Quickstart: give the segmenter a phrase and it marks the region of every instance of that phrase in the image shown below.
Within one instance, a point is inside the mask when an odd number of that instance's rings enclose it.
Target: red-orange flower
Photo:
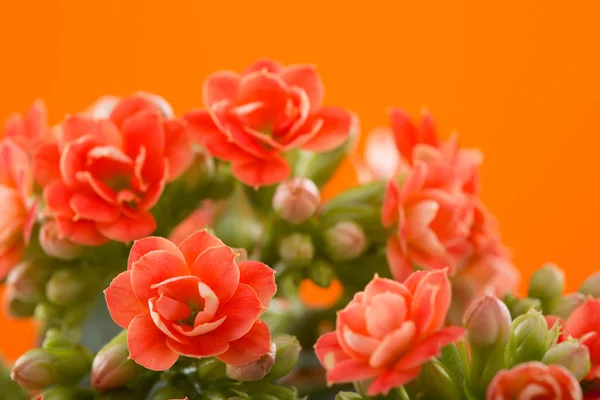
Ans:
[[[35,156],[36,170],[45,172],[36,174],[40,183],[44,186],[44,198],[48,214],[56,220],[60,234],[76,243],[86,245],[100,245],[109,240],[128,242],[151,234],[156,228],[155,219],[149,211],[158,201],[166,183],[174,179],[185,170],[191,159],[191,150],[185,121],[175,119],[165,119],[156,105],[143,96],[133,96],[120,101],[111,112],[110,118],[97,120],[83,114],[70,116],[60,125],[58,141],[41,147]]]
[[[592,366],[588,374],[585,379],[590,380],[600,378],[600,299],[590,298],[587,301],[575,309],[564,323],[562,333],[564,338],[572,337],[578,339],[583,344],[588,347],[590,354],[590,358]]]
[[[297,149],[319,152],[328,151],[341,145],[348,137],[356,122],[352,114],[338,107],[322,107],[324,92],[322,81],[314,66],[297,64],[284,67],[277,62],[265,60],[254,63],[241,74],[230,71],[222,71],[212,74],[205,80],[203,90],[203,101],[207,110],[193,110],[185,116],[190,123],[197,140],[216,157],[231,162],[234,175],[244,183],[253,186],[270,185],[284,180],[290,175],[290,167],[282,153]]]
[[[415,265],[428,269],[452,268],[454,272],[458,260],[468,254],[471,248],[469,239],[473,216],[473,202],[471,198],[455,186],[455,181],[442,170],[420,161],[410,170],[401,186],[394,178],[389,182],[383,206],[382,221],[385,227],[397,226],[397,232],[388,239],[387,256],[389,265],[395,279],[402,281],[413,271]]]
[[[175,363],[179,355],[197,358],[215,356],[220,360],[230,365],[242,365],[256,360],[270,350],[270,332],[266,324],[259,319],[276,291],[273,270],[258,261],[235,262],[236,253],[204,230],[191,235],[178,246],[164,238],[150,237],[136,241],[131,249],[127,270],[116,277],[105,292],[107,304],[113,320],[122,327],[128,329],[128,347],[131,358],[144,367],[154,370],[166,370]]]
[[[16,265],[22,258],[24,249],[29,240],[33,226],[36,220],[36,202],[30,199],[33,181],[29,157],[23,148],[8,138],[0,141],[0,203],[2,207],[0,214],[0,279],[4,278],[12,267]]]
[[[52,130],[48,128],[47,121],[47,111],[44,103],[40,100],[36,100],[30,107],[24,116],[17,113],[12,114],[7,120],[5,124],[4,134],[4,138],[8,138],[23,148],[27,152],[31,154],[38,148],[45,143],[51,141],[52,137]]]
[[[388,393],[391,389],[404,385],[418,376],[424,363],[439,355],[442,347],[463,337],[464,329],[457,327],[442,328],[451,301],[450,286],[445,270],[415,272],[403,283],[376,277],[367,285],[364,291],[357,293],[352,301],[342,310],[338,312],[335,332],[325,334],[317,341],[315,348],[317,356],[327,371],[327,379],[330,384],[336,383],[353,382],[373,379],[366,392],[370,396]]]
[[[488,386],[486,400],[516,400],[525,399],[548,400],[581,400],[583,397],[581,388],[576,378],[565,367],[558,365],[545,365],[539,362],[531,361],[517,366],[510,370],[504,370],[499,372]]]

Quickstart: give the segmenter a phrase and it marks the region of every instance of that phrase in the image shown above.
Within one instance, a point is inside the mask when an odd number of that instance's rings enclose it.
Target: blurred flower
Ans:
[[[455,268],[458,260],[468,254],[471,248],[469,241],[470,229],[473,219],[473,203],[465,193],[457,189],[446,170],[434,169],[424,163],[418,163],[407,175],[401,186],[394,178],[389,182],[383,206],[382,219],[383,225],[387,227],[397,226],[397,231],[389,239],[387,247],[388,262],[395,280],[403,281],[413,270],[415,265],[425,269],[439,269],[449,267]]]
[[[380,179],[388,180],[400,174],[406,173],[409,167],[403,162],[401,162],[400,155],[396,147],[395,137],[391,129],[379,127],[372,130],[367,136],[365,142],[364,162],[360,157],[354,156],[351,159],[358,177],[358,181],[363,184]]]
[[[273,208],[283,219],[292,223],[297,224],[304,222],[315,214],[320,204],[320,195],[318,187],[311,180],[298,177],[279,184],[273,197]]]
[[[10,139],[0,140],[0,203],[2,207],[0,214],[0,280],[5,278],[7,274],[23,257],[24,247],[28,244],[33,227],[36,221],[36,202],[30,200],[33,188],[33,178],[31,168],[31,161],[25,150]]]
[[[75,243],[86,245],[100,245],[110,240],[129,242],[152,233],[156,226],[156,221],[149,211],[158,201],[166,183],[176,178],[186,169],[191,159],[190,144],[184,120],[165,119],[153,103],[141,96],[133,96],[120,101],[112,111],[109,119],[95,120],[83,114],[70,116],[62,124],[57,142],[41,147],[36,156],[37,165],[54,165],[53,177],[46,182],[42,182],[47,212],[56,222],[60,234]]]
[[[327,229],[324,235],[326,245],[332,258],[339,261],[351,260],[361,255],[367,247],[367,238],[361,226],[352,221],[342,221]]]
[[[554,346],[547,351],[542,360],[546,364],[556,364],[561,365],[573,373],[577,380],[582,380],[588,373],[590,369],[590,356],[588,348],[576,340],[569,340],[560,343]]]
[[[67,238],[62,236],[58,228],[58,224],[52,220],[48,220],[41,226],[39,233],[39,243],[45,253],[51,257],[57,258],[63,260],[72,260],[78,257],[82,251],[82,247],[74,243]]]
[[[46,286],[46,296],[53,304],[64,306],[71,306],[78,303],[89,294],[89,290],[93,287],[94,281],[94,277],[88,268],[82,267],[68,267],[55,270]]]
[[[309,279],[305,279],[300,282],[299,289],[298,288],[300,300],[307,306],[314,309],[327,309],[333,307],[340,299],[343,293],[343,286],[339,280],[333,280],[328,288],[322,288]]]
[[[576,338],[589,349],[591,362],[592,367],[585,379],[590,380],[600,378],[600,299],[588,298],[586,302],[574,310],[564,324],[563,329],[563,336],[566,338],[571,337]]]
[[[219,208],[219,204],[211,200],[204,200],[198,209],[193,212],[175,228],[173,230],[169,236],[169,240],[175,244],[178,245],[186,238],[195,232],[206,229],[214,224],[216,214]]]
[[[116,277],[105,292],[107,304],[113,320],[122,327],[128,329],[128,347],[131,358],[139,364],[151,370],[166,370],[174,364],[180,355],[197,358],[215,356],[226,364],[241,365],[257,360],[270,349],[270,332],[266,324],[258,319],[268,305],[276,290],[273,270],[258,261],[234,262],[235,252],[205,230],[191,235],[178,246],[161,237],[148,237],[135,242],[130,253],[127,270]]]
[[[94,119],[109,119],[113,110],[119,103],[122,99],[121,97],[113,96],[102,96],[93,103],[85,112]],[[154,94],[143,92],[137,92],[135,95],[143,98],[154,104],[161,112],[164,117],[168,119],[174,117],[174,113],[169,103],[162,97]]]
[[[477,347],[487,347],[498,343],[504,345],[509,340],[511,325],[511,318],[509,310],[503,302],[494,296],[488,295],[480,298],[471,304],[467,310],[464,317],[464,325],[467,330],[467,338],[469,345]]]
[[[330,384],[373,379],[366,392],[370,396],[384,394],[415,379],[419,374],[423,364],[440,354],[441,348],[461,338],[464,334],[464,330],[458,327],[442,328],[450,304],[451,290],[446,270],[414,272],[403,284],[395,281],[375,277],[366,287],[364,291],[356,294],[353,299],[337,316],[336,331],[322,335],[315,345],[316,355],[327,371],[327,379]]]
[[[123,387],[137,376],[141,369],[133,360],[129,358],[129,352],[127,348],[127,331],[124,330],[103,347],[96,355],[92,363],[91,378],[91,384],[93,389],[100,392],[112,389]]]
[[[42,261],[27,260],[19,263],[7,274],[6,283],[7,287],[14,293],[16,297],[23,301],[35,304],[43,298],[45,285],[51,272],[51,268]]]
[[[510,370],[504,370],[497,374],[488,387],[486,399],[490,400],[513,399],[532,399],[581,400],[583,397],[582,391],[575,377],[565,368],[559,365],[545,365],[539,362],[531,361],[517,366]]]
[[[290,175],[291,169],[282,153],[297,149],[319,152],[331,150],[339,146],[347,139],[355,124],[355,117],[347,111],[334,107],[322,107],[324,89],[319,75],[314,66],[297,64],[284,67],[272,60],[256,61],[241,74],[231,71],[220,71],[212,74],[204,81],[203,100],[206,110],[194,110],[185,115],[195,134],[196,140],[205,147],[217,158],[232,162],[232,173],[246,185],[255,186],[269,185],[283,181]]]
[[[44,102],[40,100],[37,100],[32,103],[25,116],[15,113],[10,116],[5,123],[4,131],[3,135],[0,135],[0,139],[4,138],[9,139],[21,147],[25,151],[31,154],[40,146],[48,141],[52,140],[53,132],[48,126],[47,117],[47,111]]]

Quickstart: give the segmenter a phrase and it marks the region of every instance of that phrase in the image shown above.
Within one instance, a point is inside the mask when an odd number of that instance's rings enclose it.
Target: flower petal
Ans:
[[[249,331],[245,335],[238,339],[231,342],[228,350],[215,358],[229,365],[243,365],[257,360],[269,351],[271,346],[271,336],[269,328],[263,321],[257,320]]]
[[[393,278],[401,283],[415,271],[410,261],[402,250],[402,245],[395,234],[388,239],[386,250],[386,256]]]
[[[146,302],[152,297],[156,296],[157,290],[151,287],[167,279],[184,275],[189,275],[189,271],[183,259],[178,255],[165,250],[155,250],[147,253],[141,257],[138,261],[133,263],[131,270],[131,281],[134,292],[141,302]]]
[[[65,146],[61,154],[60,165],[61,176],[64,183],[68,186],[74,186],[77,182],[77,173],[86,171],[87,165],[87,153],[94,147],[98,145],[97,139],[91,135],[84,135],[75,140],[68,142]]]
[[[389,391],[395,388],[400,387],[413,380],[421,373],[421,367],[418,367],[411,370],[405,371],[387,371],[375,378],[375,380],[369,385],[367,392],[367,396],[388,395]]]
[[[367,330],[371,336],[380,339],[401,326],[405,319],[407,314],[407,306],[405,298],[394,293],[388,292],[383,292],[372,297],[370,304],[366,308],[366,320]]]
[[[237,162],[233,162],[231,169],[234,175],[241,181],[247,185],[255,187],[271,185],[281,182],[287,178],[291,172],[291,168],[285,159],[281,157],[263,160],[259,159],[255,159],[251,161]]]
[[[394,134],[397,148],[404,159],[411,165],[413,161],[412,157],[413,149],[417,143],[417,129],[409,115],[404,110],[393,108],[389,110],[390,123],[392,131]]]
[[[429,273],[419,284],[414,292],[412,306],[412,316],[417,325],[418,334],[422,337],[427,337],[434,332],[438,330],[443,326],[451,301],[451,289],[446,270],[437,270]]]
[[[271,60],[267,59],[263,59],[254,62],[244,70],[242,75],[246,75],[258,71],[266,71],[272,73],[277,74],[281,72],[282,68],[281,64],[276,61]]]
[[[185,343],[181,343],[169,338],[167,340],[167,344],[169,348],[178,353],[185,356],[198,358],[215,356],[224,353],[229,347],[229,342],[211,333],[194,337],[190,342]]]
[[[316,68],[314,65],[302,64],[286,66],[281,73],[282,78],[290,85],[298,87],[304,90],[306,93],[310,102],[310,113],[313,113],[321,107],[324,96],[324,87],[322,81]]]
[[[185,259],[188,266],[192,266],[200,254],[209,248],[219,246],[224,246],[224,244],[221,240],[207,232],[205,229],[194,233],[183,240],[179,246],[178,246]]]
[[[43,196],[46,207],[50,210],[52,215],[60,217],[71,218],[75,216],[74,211],[70,208],[69,202],[72,196],[72,190],[58,180],[47,185],[44,189]]]
[[[108,240],[97,228],[96,224],[91,221],[74,221],[68,218],[57,217],[56,220],[57,225],[60,235],[67,238],[74,243],[81,244],[87,246],[98,246],[106,243]]]
[[[263,263],[256,261],[246,261],[238,264],[240,275],[240,283],[246,284],[253,288],[264,307],[268,307],[272,298],[277,291],[277,287],[274,276],[275,271]]]
[[[406,370],[410,370],[419,366],[425,363],[432,358],[439,356],[440,352],[443,347],[460,339],[464,336],[465,330],[460,327],[448,327],[432,334],[428,338],[414,346],[394,367],[395,371]]]
[[[410,300],[411,294],[407,288],[401,283],[391,279],[383,278],[376,276],[366,285],[364,292],[364,303],[370,304],[374,298],[376,296],[386,292],[390,292],[403,297],[407,300]]]
[[[34,161],[34,173],[36,181],[43,187],[47,186],[52,181],[61,179],[60,168],[60,154],[57,143],[53,142],[54,143],[48,143],[43,145],[38,148],[33,157]]]
[[[178,359],[179,355],[168,347],[166,341],[166,337],[163,332],[158,329],[148,314],[141,314],[134,318],[128,328],[128,348],[131,358],[138,364],[148,369],[155,371],[163,371],[168,369],[173,366]]]
[[[24,253],[24,249],[22,243],[17,242],[8,248],[0,249],[0,280],[3,280],[12,268],[22,260]]]
[[[154,236],[152,237],[148,237],[141,239],[135,241],[130,251],[128,261],[127,269],[131,270],[132,265],[136,262],[143,256],[151,251],[158,250],[165,250],[171,253],[178,255],[183,259],[183,256],[177,247],[170,241],[164,238]]]
[[[254,323],[264,311],[264,307],[261,305],[256,293],[250,286],[243,284],[239,284],[238,288],[229,301],[225,304],[221,304],[214,318],[217,319],[227,316],[227,318],[223,324],[212,332],[225,340],[230,341],[238,339],[247,333],[252,327]]]
[[[118,208],[106,202],[95,194],[88,195],[80,192],[77,192],[72,195],[69,201],[69,207],[76,213],[73,217],[74,220],[84,219],[99,222],[111,222],[119,218],[120,212]]]
[[[237,97],[240,84],[240,76],[238,73],[231,71],[220,71],[211,74],[204,80],[202,92],[204,105],[208,108],[212,106],[215,103],[224,100],[230,100],[234,101]]]
[[[156,106],[152,101],[150,96],[146,96],[139,94],[131,96],[119,100],[110,113],[110,120],[117,126],[121,128],[127,119],[141,111],[150,110],[157,110]]]
[[[402,324],[402,326],[386,336],[381,342],[381,343],[371,355],[369,359],[369,363],[373,368],[384,367],[390,367],[406,353],[409,351],[416,338],[416,331],[415,324],[411,321],[407,321]]]
[[[382,208],[382,223],[385,228],[390,227],[399,220],[400,194],[400,188],[397,181],[393,179],[388,182],[385,195],[384,202]]]
[[[138,315],[148,311],[146,307],[141,303],[135,295],[131,284],[130,271],[125,271],[116,276],[104,292],[107,305],[110,314],[113,320],[122,328],[126,329],[134,318]]]
[[[337,363],[350,359],[349,355],[343,351],[339,344],[336,332],[330,332],[321,336],[317,341],[314,347],[316,355],[323,367],[327,370],[334,368]]]
[[[100,232],[109,239],[125,243],[150,235],[156,230],[156,221],[151,213],[147,212],[142,212],[136,220],[128,217],[129,216],[122,215],[115,221],[107,223],[98,223],[97,227]]]
[[[343,144],[348,138],[357,124],[356,117],[348,111],[335,107],[325,107],[320,109],[317,113],[311,116],[307,122],[309,126],[311,119],[320,119],[322,123],[321,129],[313,138],[301,147],[305,150],[316,152],[323,152],[332,150]]]
[[[192,159],[191,142],[185,121],[178,119],[164,121],[165,141],[164,155],[168,161],[169,169],[169,176],[168,180],[172,181],[184,172],[190,166]]]
[[[371,368],[366,361],[350,359],[336,364],[333,368],[327,371],[327,380],[329,384],[355,382],[369,379],[379,375],[383,372],[383,370]]]
[[[157,160],[163,160],[165,143],[165,132],[163,126],[163,121],[159,111],[155,109],[149,109],[137,113],[127,119],[123,124],[122,128],[124,139],[124,151],[134,160],[144,147],[146,154],[146,162],[144,163],[143,176],[150,181],[154,181],[159,180],[164,168],[163,164]]]

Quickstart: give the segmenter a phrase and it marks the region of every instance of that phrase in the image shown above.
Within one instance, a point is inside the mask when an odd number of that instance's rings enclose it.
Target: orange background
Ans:
[[[438,1],[246,0],[194,1],[114,0],[95,1],[67,0],[0,0],[0,120],[14,110],[24,111],[35,98],[42,97],[49,106],[52,124],[58,122],[65,113],[81,110],[102,94],[128,95],[140,89],[164,95],[179,113],[201,104],[201,84],[206,74],[223,68],[239,70],[258,57],[270,57],[286,63],[311,62],[318,65],[327,89],[326,103],[345,106],[360,114],[364,134],[376,125],[386,125],[386,106],[401,106],[416,116],[423,105],[432,111],[444,136],[457,128],[463,145],[480,147],[487,156],[482,170],[483,198],[500,219],[505,242],[514,249],[517,264],[527,276],[543,262],[553,260],[568,271],[568,287],[573,290],[597,265],[599,211],[597,186],[600,181],[599,154],[600,59],[598,53],[600,7],[597,2],[546,3],[519,1]],[[12,358],[33,342],[32,328],[25,323],[0,319],[0,349]],[[338,179],[331,191],[351,184],[351,170],[345,166],[346,179]]]

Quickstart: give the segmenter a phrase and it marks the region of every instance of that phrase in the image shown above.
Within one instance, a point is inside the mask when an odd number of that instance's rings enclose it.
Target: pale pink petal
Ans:
[[[395,330],[383,339],[377,349],[373,351],[369,360],[369,364],[374,368],[383,367],[385,366],[390,367],[406,353],[407,353],[414,344],[416,337],[416,331],[415,324],[411,321],[406,321],[401,326],[401,327]]]
[[[366,323],[369,334],[376,338],[381,339],[388,334],[401,326],[407,314],[407,306],[405,298],[394,293],[385,291],[379,294],[374,295],[366,309]]]

